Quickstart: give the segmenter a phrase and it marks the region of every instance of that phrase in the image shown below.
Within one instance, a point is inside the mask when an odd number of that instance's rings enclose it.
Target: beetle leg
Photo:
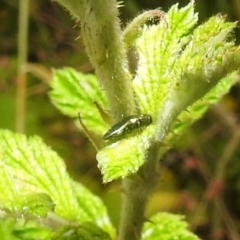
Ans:
[[[129,135],[132,131],[132,130],[130,126],[129,126],[128,127],[127,126],[125,130]]]
[[[138,120],[137,123],[138,130],[139,130],[141,134],[142,131],[141,124],[141,120]]]

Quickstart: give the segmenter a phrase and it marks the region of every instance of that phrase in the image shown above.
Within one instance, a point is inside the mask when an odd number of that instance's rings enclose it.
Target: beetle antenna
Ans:
[[[93,133],[90,132],[87,128],[83,122],[79,111],[78,116],[79,122],[81,126],[84,133],[89,139],[90,140],[97,151],[100,149],[100,145]]]

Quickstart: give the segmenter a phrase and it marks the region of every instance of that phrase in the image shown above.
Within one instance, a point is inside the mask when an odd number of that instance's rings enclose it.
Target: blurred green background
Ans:
[[[151,198],[146,214],[147,218],[158,211],[167,211],[186,215],[191,230],[195,232],[204,240],[240,240],[240,126],[239,122],[240,106],[240,88],[238,83],[220,103],[210,108],[204,118],[194,124],[179,140],[175,147],[167,153],[162,162],[159,182],[156,193]],[[94,71],[87,57],[77,28],[67,12],[55,2],[48,0],[30,0],[28,21],[29,25],[27,78],[25,126],[25,134],[30,135],[39,135],[63,158],[72,177],[89,187],[93,192],[101,197],[107,205],[113,223],[117,225],[119,217],[120,195],[120,182],[116,181],[107,185],[103,185],[101,175],[97,167],[94,148],[75,126],[74,121],[58,112],[51,103],[48,94],[49,89],[48,84],[51,80],[51,69],[69,66],[85,73]],[[0,0],[0,128],[16,131],[19,119],[16,113],[19,103],[16,99],[16,95],[21,87],[17,82],[18,37],[19,1],[13,0]],[[240,17],[240,0],[196,0],[196,10],[199,14],[199,23],[203,22],[212,15],[220,13],[226,15],[228,20],[238,21]],[[127,0],[123,2],[125,6],[120,9],[120,16],[123,26],[135,16],[143,11],[160,7],[165,12],[178,1],[172,0]],[[235,32],[237,45],[240,40],[240,31],[238,27]],[[190,1],[180,0],[178,5],[183,6]]]

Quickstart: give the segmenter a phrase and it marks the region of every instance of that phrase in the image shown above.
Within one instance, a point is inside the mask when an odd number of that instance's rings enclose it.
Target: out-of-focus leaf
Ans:
[[[2,175],[1,177],[2,189],[0,189],[0,200],[5,199],[4,204],[6,208],[13,210],[17,201],[23,203],[27,201],[23,197],[31,193],[45,193],[51,196],[54,204],[56,205],[55,210],[59,215],[68,219],[76,219],[76,217],[79,213],[78,205],[71,187],[70,179],[66,171],[65,165],[61,158],[57,154],[44,144],[39,137],[30,137],[28,140],[25,135],[15,134],[9,131],[0,131],[0,145],[2,153],[1,160],[2,169],[4,168],[5,175],[9,175],[8,179],[11,179],[10,189],[14,190],[11,195],[15,196],[8,199],[10,200],[6,202],[6,197],[1,194],[6,186],[3,185],[6,180]],[[22,209],[17,210],[22,210],[25,206],[22,206]]]
[[[62,112],[67,115],[71,117],[77,118],[79,113],[80,113],[82,119],[87,128],[92,131],[96,134],[101,135],[105,132],[108,126],[102,119],[97,109],[94,104],[95,100],[103,109],[106,108],[106,100],[105,96],[99,86],[97,80],[95,76],[91,74],[85,74],[78,72],[73,69],[69,68],[65,68],[61,70],[55,70],[53,73],[53,79],[50,85],[52,89],[50,93],[50,97],[55,106]]]
[[[151,222],[149,222],[145,223],[143,232],[142,237],[143,240],[160,240],[158,239],[167,240],[199,240],[199,238],[188,230],[187,227],[187,223],[183,220],[183,216],[175,215],[167,213],[160,213],[151,218]]]
[[[0,207],[8,212],[15,213],[16,217],[23,215],[33,215],[43,219],[49,211],[53,211],[60,217],[66,220],[80,223],[88,221],[96,222],[97,225],[107,231],[112,235],[114,234],[113,228],[108,217],[106,209],[101,200],[95,196],[86,188],[70,179],[63,161],[55,152],[45,145],[39,137],[30,137],[28,140],[25,135],[15,134],[9,131],[0,130],[0,147],[1,151],[0,160]]]
[[[43,226],[38,225],[34,222],[26,222],[25,220],[21,220],[15,221],[12,219],[0,219],[0,239],[3,240],[50,240],[52,234],[51,229],[48,228]]]
[[[54,240],[94,240],[109,240],[111,239],[109,235],[92,222],[86,222],[76,227],[64,227],[56,232],[54,235],[51,239]]]

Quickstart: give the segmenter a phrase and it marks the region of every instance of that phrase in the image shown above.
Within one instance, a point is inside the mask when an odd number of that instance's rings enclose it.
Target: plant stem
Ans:
[[[123,32],[123,36],[124,42],[127,48],[133,45],[134,45],[135,40],[140,36],[143,29],[142,27],[146,22],[147,20],[151,20],[155,18],[163,19],[167,25],[167,22],[164,14],[165,13],[160,10],[156,9],[157,10],[152,10],[146,11],[134,18],[135,19],[128,24]]]
[[[118,240],[137,240],[141,239],[142,226],[145,220],[144,214],[147,202],[155,187],[158,179],[158,160],[157,156],[158,154],[159,148],[158,144],[149,149],[145,163],[139,170],[138,173],[124,179],[122,184],[123,188],[123,199],[121,216],[119,232]]]
[[[104,90],[109,104],[109,109],[114,123],[118,122],[121,118],[134,114],[136,110],[131,81],[131,76],[128,69],[128,64],[126,52],[122,38],[122,34],[118,16],[117,2],[112,0],[97,1],[95,0],[55,0],[58,2],[70,11],[76,20],[80,20],[81,30],[81,36],[84,42],[89,57],[92,64],[95,69],[97,77],[101,86]]]
[[[24,132],[25,130],[25,122],[26,88],[26,78],[27,80],[25,68],[27,60],[27,56],[28,34],[28,9],[29,1],[27,0],[21,0],[19,3],[19,22],[18,29],[19,27],[18,36],[18,58],[17,79],[17,83],[16,104],[16,131],[20,132]]]

